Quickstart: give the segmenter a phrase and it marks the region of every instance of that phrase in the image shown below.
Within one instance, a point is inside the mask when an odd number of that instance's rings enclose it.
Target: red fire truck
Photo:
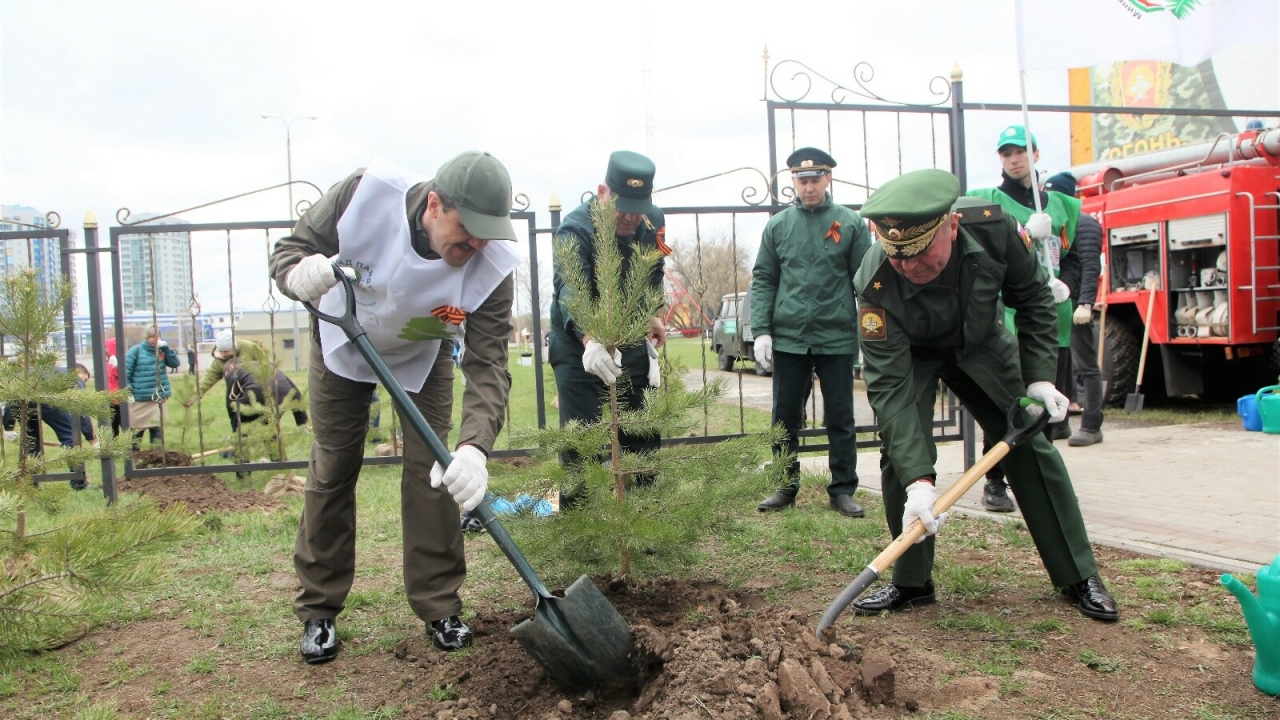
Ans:
[[[1108,402],[1119,405],[1135,389],[1144,327],[1149,323],[1150,344],[1142,386],[1144,395],[1229,397],[1276,382],[1280,359],[1280,128],[1220,136],[1214,141],[1116,161],[1072,168],[1086,212],[1098,219],[1104,228],[1104,263],[1100,294],[1107,302],[1105,376],[1109,375]],[[1154,300],[1147,289],[1154,284]]]

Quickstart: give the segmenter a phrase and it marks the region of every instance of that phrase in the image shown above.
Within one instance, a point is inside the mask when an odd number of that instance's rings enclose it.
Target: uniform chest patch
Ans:
[[[884,340],[887,336],[887,324],[885,311],[880,308],[865,308],[860,312],[859,321],[860,335],[863,340]]]

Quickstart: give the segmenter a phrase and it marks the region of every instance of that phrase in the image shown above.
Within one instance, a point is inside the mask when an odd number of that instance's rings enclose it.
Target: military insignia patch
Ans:
[[[864,308],[861,312],[859,318],[860,335],[863,340],[884,340],[887,336],[887,324],[885,311],[880,308]]]
[[[1026,228],[1020,223],[1018,223],[1018,233],[1025,245],[1029,250],[1032,246],[1033,240]]]
[[[632,188],[642,188],[644,185],[644,180],[637,178],[632,178],[627,180],[627,185]]]

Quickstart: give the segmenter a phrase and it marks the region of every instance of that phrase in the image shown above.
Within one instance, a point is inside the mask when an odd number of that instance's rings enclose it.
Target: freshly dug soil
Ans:
[[[210,512],[228,513],[255,510],[273,511],[284,506],[280,501],[257,490],[231,491],[218,476],[207,473],[194,473],[163,477],[121,478],[118,483],[118,490],[126,492],[133,492],[152,497],[162,508],[178,503],[183,503],[195,514],[200,515]],[[177,452],[141,451],[134,453],[134,463],[138,468],[190,466],[191,459],[188,454]]]

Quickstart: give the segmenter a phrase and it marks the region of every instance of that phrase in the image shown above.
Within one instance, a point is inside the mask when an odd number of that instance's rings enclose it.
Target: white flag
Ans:
[[[1061,69],[1094,66],[1130,60],[1162,60],[1184,65],[1194,65],[1237,43],[1249,40],[1275,43],[1280,32],[1280,3],[1276,0],[1015,0],[1018,57],[1021,69]]]

